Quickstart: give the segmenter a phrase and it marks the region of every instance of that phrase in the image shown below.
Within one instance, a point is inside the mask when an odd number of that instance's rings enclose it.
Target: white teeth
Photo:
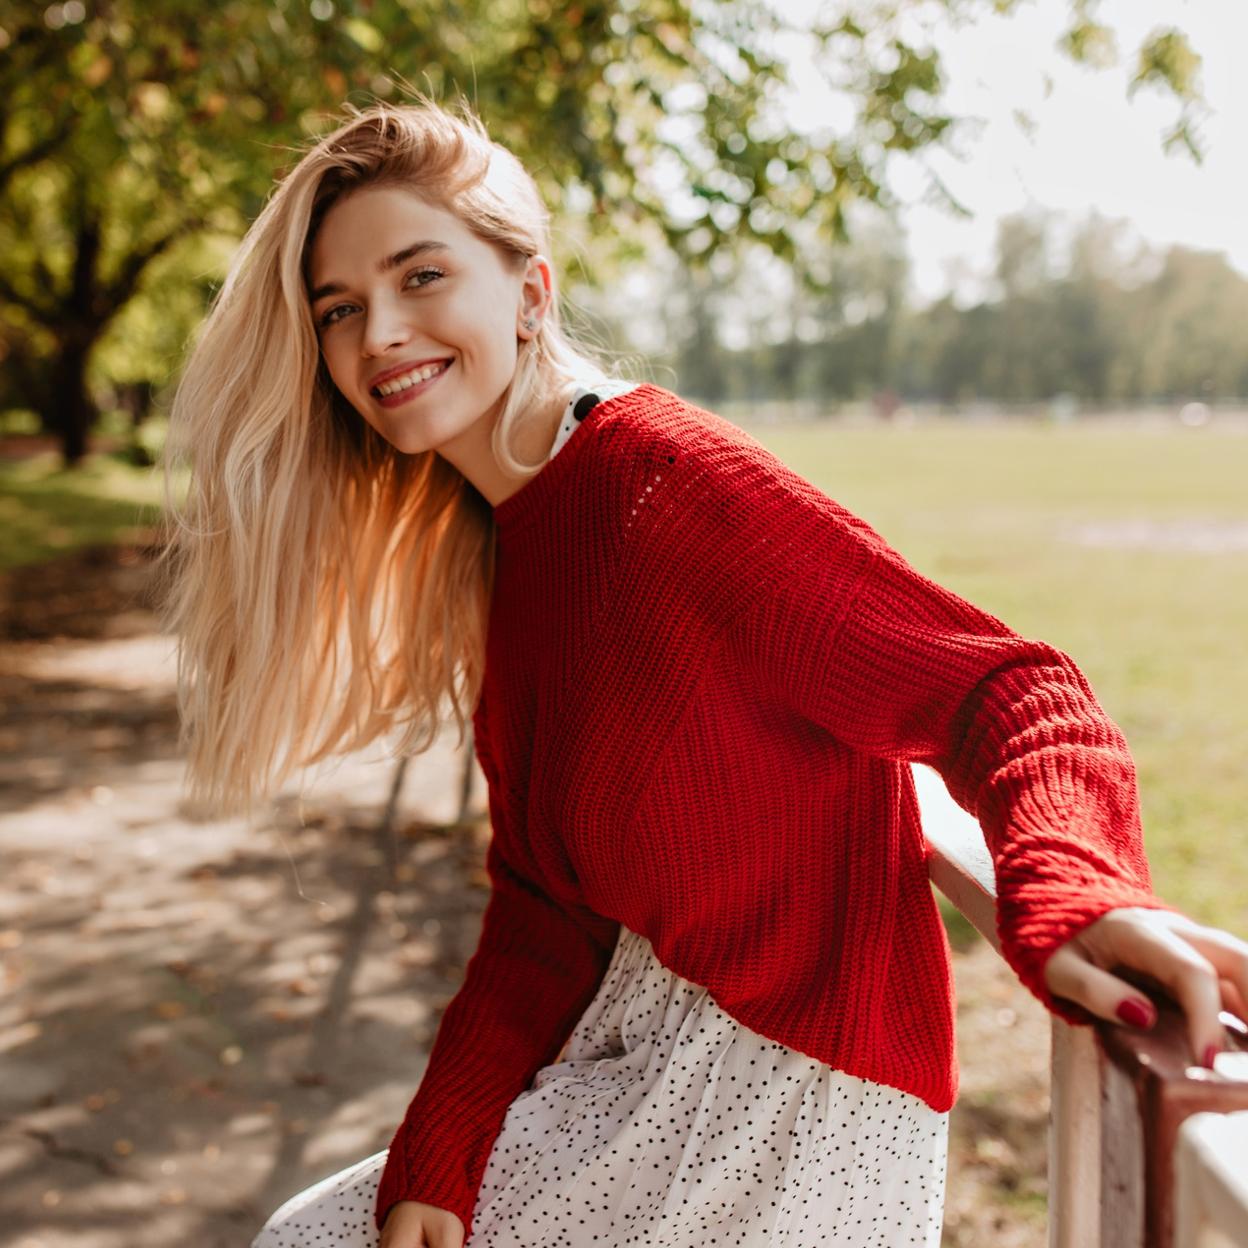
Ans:
[[[377,393],[382,397],[399,392],[430,378],[443,371],[449,364],[448,360],[416,369],[389,380],[375,387]]]

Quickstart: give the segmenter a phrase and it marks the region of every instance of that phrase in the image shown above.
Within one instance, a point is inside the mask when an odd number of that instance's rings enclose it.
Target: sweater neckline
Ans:
[[[549,501],[572,470],[575,462],[585,451],[596,429],[607,419],[628,407],[630,402],[641,398],[654,387],[649,383],[642,382],[619,394],[603,398],[593,406],[583,419],[580,426],[555,455],[547,459],[539,470],[510,495],[492,508],[495,525],[499,532],[512,533],[545,511]]]

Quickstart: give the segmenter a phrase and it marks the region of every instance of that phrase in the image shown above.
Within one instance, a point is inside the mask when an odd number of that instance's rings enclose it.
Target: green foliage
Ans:
[[[1090,20],[1086,20],[1066,31],[1060,45],[1073,61],[1099,68],[1106,68],[1117,63],[1118,55],[1114,33],[1110,28]]]
[[[18,462],[0,463],[0,572],[36,563],[78,547],[100,543],[152,540],[162,501],[161,483],[155,473],[130,467],[121,456],[95,455],[74,471],[64,470],[50,452]]]
[[[37,6],[0,0],[0,243],[7,260],[0,278],[0,407],[35,411],[76,460],[107,390],[121,382],[144,380],[157,390],[173,378],[182,349],[224,271],[230,249],[306,142],[325,130],[343,100],[399,99],[409,81],[444,99],[465,92],[498,137],[532,167],[561,224],[559,264],[579,264],[590,281],[605,282],[639,254],[665,245],[692,267],[759,243],[818,282],[806,263],[808,239],[845,242],[853,205],[885,202],[884,173],[890,156],[946,142],[957,123],[940,105],[941,68],[936,54],[903,35],[906,3],[863,2],[833,25],[815,30],[828,74],[854,108],[850,124],[792,133],[775,106],[787,72],[775,49],[792,24],[766,0],[581,0],[567,5],[545,0],[230,0],[206,7],[183,0],[115,0],[107,6]],[[1140,81],[1158,82],[1185,99],[1197,93],[1193,56],[1178,34],[1152,40],[1141,52]],[[951,18],[984,9],[1007,11],[1015,0],[941,0]],[[1095,38],[1089,26],[1067,49],[1084,56]]]
[[[684,391],[715,401],[727,398],[854,399],[891,389],[906,397],[948,402],[983,400],[1035,402],[1068,395],[1091,404],[1248,398],[1248,349],[1241,328],[1248,319],[1248,282],[1222,255],[1173,246],[1160,255],[1147,250],[1123,258],[1125,222],[1092,218],[1074,235],[1068,269],[1055,272],[1050,253],[1050,221],[1043,216],[1015,216],[999,223],[995,299],[963,308],[950,295],[917,312],[904,304],[908,262],[894,236],[864,230],[856,247],[827,253],[828,279],[824,292],[766,291],[755,263],[706,282],[684,273],[673,277],[668,295],[655,302],[668,313],[666,358]],[[732,350],[715,330],[723,322],[746,321],[751,345]]]
[[[1203,106],[1198,81],[1201,58],[1191,47],[1186,37],[1181,31],[1171,28],[1153,34],[1139,50],[1137,68],[1129,88],[1132,94],[1142,86],[1157,85],[1177,96],[1185,102],[1181,116],[1165,137],[1164,146],[1167,151],[1181,145],[1198,163],[1204,154],[1196,134],[1197,122],[1208,111]]]

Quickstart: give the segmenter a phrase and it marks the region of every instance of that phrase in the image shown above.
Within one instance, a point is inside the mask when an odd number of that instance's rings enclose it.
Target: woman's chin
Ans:
[[[427,439],[411,436],[397,435],[386,439],[397,452],[408,455],[423,454],[432,449]]]
[[[397,421],[391,422],[378,422],[369,420],[374,432],[396,451],[405,454],[419,454],[431,449],[428,436],[408,422]]]

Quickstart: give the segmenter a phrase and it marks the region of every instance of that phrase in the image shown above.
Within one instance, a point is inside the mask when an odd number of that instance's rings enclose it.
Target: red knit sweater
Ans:
[[[476,750],[487,779],[493,833],[486,858],[493,889],[462,987],[443,1014],[422,1082],[391,1145],[375,1207],[378,1228],[395,1200],[418,1200],[455,1211],[468,1227],[489,1152],[511,1101],[561,1049],[604,976],[621,923],[649,939],[661,963],[710,991],[723,1010],[753,1030],[848,1073],[913,1093],[939,1112],[952,1106],[958,1089],[949,949],[930,884],[910,762],[935,766],[955,799],[981,822],[995,865],[1003,956],[1046,1007],[1073,1022],[1091,1021],[1085,1009],[1051,996],[1041,977],[1046,956],[1109,908],[1172,908],[1153,893],[1142,843],[1135,769],[1123,735],[1066,653],[1022,635],[914,570],[880,536],[733,424],[650,384],[595,406],[561,452],[494,510],[497,545],[483,693],[474,714]]]

